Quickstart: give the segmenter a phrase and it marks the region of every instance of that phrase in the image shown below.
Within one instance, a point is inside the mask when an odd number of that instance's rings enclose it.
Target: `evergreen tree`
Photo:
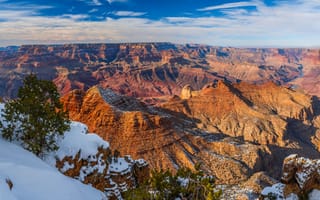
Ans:
[[[59,94],[55,85],[50,81],[37,79],[36,75],[32,74],[26,77],[23,82],[23,86],[19,90],[17,99],[12,100],[5,104],[5,108],[2,115],[5,123],[1,125],[2,129],[2,137],[10,141],[17,141],[26,149],[34,153],[38,156],[45,152],[56,150],[58,149],[56,141],[59,136],[62,136],[65,131],[69,129],[69,124],[70,122],[67,117],[67,113],[63,111],[59,98]]]
[[[222,193],[221,190],[217,190],[215,187],[215,180],[212,176],[208,176],[203,173],[200,169],[200,164],[197,164],[194,171],[188,168],[183,167],[177,170],[176,174],[172,174],[169,170],[159,170],[161,171],[154,170],[151,172],[151,176],[144,184],[140,185],[136,188],[128,191],[124,194],[125,199],[140,200],[163,200],[181,198],[179,199],[196,200],[218,200]]]

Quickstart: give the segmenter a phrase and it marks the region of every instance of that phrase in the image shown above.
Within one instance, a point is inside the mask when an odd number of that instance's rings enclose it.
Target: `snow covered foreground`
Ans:
[[[106,199],[105,195],[101,192],[88,185],[83,184],[79,181],[68,177],[59,172],[53,165],[54,156],[60,157],[66,154],[72,154],[82,149],[83,154],[87,154],[97,149],[98,145],[108,146],[109,144],[96,135],[84,133],[86,126],[80,123],[73,122],[70,130],[65,138],[58,143],[62,147],[58,152],[48,155],[46,159],[49,163],[49,164],[40,159],[30,152],[27,151],[15,144],[10,143],[4,140],[0,136],[0,200],[83,200],[104,200]],[[9,188],[8,179],[13,183],[12,189]],[[0,104],[0,111],[3,107],[3,104]]]
[[[103,193],[87,185],[83,184],[77,180],[67,177],[62,174],[56,169],[52,167],[31,153],[16,145],[0,139],[0,200],[52,200],[73,200],[71,199],[80,200],[86,200],[90,199],[95,200],[99,200],[106,199]],[[13,184],[12,190],[10,190],[8,184],[6,183],[6,179],[10,179]]]

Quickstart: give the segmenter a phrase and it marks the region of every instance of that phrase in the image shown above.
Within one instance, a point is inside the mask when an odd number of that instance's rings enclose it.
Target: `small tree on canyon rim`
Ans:
[[[56,87],[53,82],[45,80],[39,80],[34,74],[30,74],[23,80],[23,86],[19,89],[17,98],[6,103],[2,116],[4,119],[4,123],[0,125],[1,130],[2,128],[2,137],[10,141],[15,141],[21,144],[26,149],[39,156],[45,152],[53,151],[58,149],[56,142],[57,138],[63,135],[69,128],[70,121],[68,119],[68,115],[62,108],[59,98],[59,94]]]

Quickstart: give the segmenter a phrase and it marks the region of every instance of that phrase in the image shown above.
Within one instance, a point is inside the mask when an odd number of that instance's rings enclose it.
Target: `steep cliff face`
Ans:
[[[289,153],[298,153],[302,155],[315,157],[318,156],[320,127],[319,124],[319,99],[294,90],[278,86],[271,82],[259,85],[247,84],[248,83],[231,84],[219,81],[208,85],[199,91],[192,91],[193,96],[187,99],[174,98],[166,103],[162,104],[162,107],[175,112],[184,114],[195,121],[198,128],[205,130],[211,133],[220,133],[231,137],[261,145],[267,145],[274,156],[277,155],[272,162],[279,166],[284,158]],[[279,174],[275,169],[275,173]]]
[[[177,113],[159,108],[148,106],[132,98],[116,94],[109,89],[105,90],[98,87],[90,88],[87,93],[82,93],[78,91],[74,91],[62,98],[62,101],[69,112],[72,119],[81,121],[87,123],[90,131],[94,131],[108,141],[115,149],[119,149],[121,153],[143,158],[147,160],[151,167],[161,168],[165,169],[170,168],[174,170],[179,166],[186,166],[192,168],[195,163],[199,162],[203,162],[203,167],[206,171],[216,175],[221,182],[234,183],[244,180],[254,172],[260,170],[267,165],[271,158],[267,147],[259,146],[241,141],[222,135],[213,135],[197,128],[195,123],[189,118],[182,114]],[[260,157],[265,156],[264,162]]]
[[[197,162],[203,163],[203,169],[217,177],[219,183],[238,183],[245,180],[255,172],[266,170],[273,176],[279,175],[279,171],[276,166],[280,167],[285,156],[293,152],[301,153],[305,155],[314,156],[318,155],[319,133],[319,103],[318,99],[290,89],[280,87],[272,83],[263,84],[258,86],[244,83],[232,84],[215,80],[212,84],[206,85],[201,91],[193,91],[191,87],[185,87],[182,93],[183,98],[176,96],[159,107],[149,106],[133,98],[117,94],[111,90],[98,87],[92,88],[85,93],[80,91],[74,91],[63,97],[62,101],[65,107],[69,111],[71,118],[88,124],[89,130],[95,132],[111,143],[114,148],[119,149],[122,153],[131,155],[135,158],[141,157],[147,160],[151,167],[175,169],[179,166],[192,167]]]
[[[280,84],[298,86],[311,94],[320,95],[318,83],[320,60],[320,53],[318,49],[245,49],[206,46],[202,45],[176,45],[169,43],[135,43],[130,44],[81,44],[59,45],[27,45],[16,48],[9,48],[0,50],[0,84],[4,86],[0,90],[0,96],[12,97],[16,95],[17,90],[25,74],[32,72],[42,78],[54,81],[61,93],[65,94],[71,90],[76,89],[86,90],[94,85],[99,84],[106,88],[110,88],[117,92],[131,96],[144,98],[148,102],[153,103],[161,101],[160,97],[170,95],[178,95],[184,85],[190,84],[194,89],[198,90],[215,79],[227,80],[232,82],[243,81],[258,83],[268,81],[272,81]]]
[[[184,93],[183,89],[182,98],[174,98],[168,102],[163,104],[162,107],[179,113],[183,113],[189,117],[198,120],[198,127],[211,132],[223,133],[233,137],[243,137],[244,140],[262,144],[275,144],[278,146],[286,146],[290,143],[290,139],[294,140],[294,137],[299,137],[301,143],[305,142],[310,144],[310,136],[319,132],[318,127],[315,123],[318,122],[317,116],[319,115],[319,99],[315,97],[311,97],[302,93],[293,90],[278,86],[271,82],[259,85],[243,83],[237,84],[229,84],[225,82],[220,81],[207,85],[201,91],[191,91],[188,99]],[[307,129],[308,126],[310,131],[302,129]]]

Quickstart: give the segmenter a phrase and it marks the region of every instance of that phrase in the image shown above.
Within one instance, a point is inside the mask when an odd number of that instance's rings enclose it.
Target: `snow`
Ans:
[[[63,173],[70,169],[73,169],[74,168],[74,164],[72,163],[71,165],[69,162],[65,161],[64,164],[63,169],[62,167],[61,172],[63,172]]]
[[[283,190],[285,185],[281,183],[277,183],[277,184],[272,185],[274,186],[264,188],[262,192],[260,193],[265,196],[266,196],[270,193],[272,193],[275,197],[276,195],[276,200],[299,200],[299,197],[295,194],[292,193],[290,194],[286,197],[284,197]],[[309,193],[309,200],[319,200],[320,198],[320,190],[313,189],[312,192]]]
[[[60,141],[58,143],[59,148],[57,152],[53,152],[48,155],[45,159],[50,165],[55,166],[57,156],[61,161],[65,156],[69,156],[73,157],[80,151],[80,159],[87,159],[89,156],[96,155],[99,147],[103,147],[105,149],[109,148],[109,143],[105,141],[97,135],[92,133],[87,133],[88,129],[87,126],[79,122],[72,121],[70,125],[70,130],[66,132],[64,138]]]
[[[111,178],[114,175],[128,175],[127,179],[132,178],[131,171],[134,163],[140,166],[147,165],[146,161],[142,159],[136,161],[132,160],[130,156],[125,156],[125,158],[113,158],[108,167],[107,160],[103,159],[104,154],[99,152],[99,148],[106,150],[109,148],[109,143],[105,141],[96,134],[88,133],[87,126],[79,122],[71,122],[69,131],[65,132],[64,137],[60,137],[57,141],[58,151],[47,153],[40,159],[31,153],[23,149],[19,145],[7,142],[0,137],[0,200],[18,200],[22,199],[27,200],[49,200],[53,199],[66,200],[71,200],[75,199],[79,200],[92,199],[102,200],[113,194],[122,199],[120,191],[127,191],[127,183],[114,183]],[[106,171],[112,188],[105,188],[105,194],[88,185],[82,184],[86,177],[94,172],[103,173]],[[75,168],[75,164],[67,159],[59,170],[55,168],[57,159],[62,160],[66,157],[70,157],[74,160],[78,154],[80,159],[86,160],[89,164],[81,166],[79,175],[73,179],[62,174],[70,169]],[[11,191],[5,180],[9,178],[13,183],[13,187]],[[4,108],[4,104],[0,104],[0,121],[1,119],[1,109]]]
[[[262,192],[260,193],[265,196],[266,196],[271,193],[275,198],[276,196],[276,200],[299,200],[299,197],[295,194],[292,193],[287,196],[288,197],[284,197],[284,193],[283,192],[285,185],[281,183],[277,183],[269,187],[264,188]]]
[[[275,195],[277,198],[278,199],[283,199],[284,195],[283,192],[283,188],[284,190],[285,185],[281,183],[276,183],[278,184],[275,184],[270,187],[268,187],[264,188],[262,192],[260,193],[265,196],[266,196],[270,193]]]
[[[57,142],[59,147],[58,151],[49,153],[44,159],[49,164],[54,167],[56,164],[56,157],[60,160],[67,156],[73,157],[74,159],[78,152],[80,152],[80,156],[79,159],[83,159],[89,162],[98,162],[94,165],[83,166],[81,167],[80,174],[78,178],[80,181],[84,181],[87,176],[97,170],[100,174],[104,171],[107,166],[105,162],[102,158],[102,153],[97,158],[96,154],[98,153],[98,148],[101,147],[104,149],[108,149],[110,144],[97,135],[92,133],[87,133],[88,129],[86,125],[79,122],[72,121],[70,125],[70,130],[66,132],[63,139]],[[64,165],[60,171],[65,172],[70,169],[74,168],[74,165],[64,161]]]
[[[317,163],[312,160],[306,158],[300,157],[302,158],[297,158],[297,162],[299,166],[300,165],[303,170],[299,172],[297,172],[295,176],[296,180],[298,183],[300,188],[304,188],[305,185],[307,180],[309,180],[312,175],[314,171],[316,171],[318,167]]]
[[[309,194],[309,200],[319,200],[320,198],[320,190],[315,189],[310,193]]]
[[[130,164],[123,158],[117,158],[117,159],[116,161],[113,157],[113,160],[111,164],[109,165],[109,169],[110,173],[119,173],[124,174],[131,169],[131,164]]]
[[[101,139],[100,137],[94,134],[87,134],[87,128],[85,125],[78,122],[72,122],[71,125],[70,131],[66,132],[64,138],[57,142],[60,149],[56,152],[52,152],[45,156],[44,161],[17,145],[6,141],[0,137],[0,200],[58,200],[103,200],[107,198],[103,193],[88,185],[86,185],[75,179],[73,179],[64,175],[55,168],[55,157],[62,158],[66,156],[73,156],[80,151],[81,153],[81,157],[85,157],[88,155],[95,155],[98,147],[108,148],[109,144]],[[63,168],[65,171],[74,166],[66,162]],[[9,180],[14,184],[11,191],[5,180]],[[0,104],[0,121],[1,119],[1,111],[4,107],[4,104]]]
[[[44,162],[33,154],[16,145],[0,139],[0,200],[18,200],[22,199],[25,200],[57,200],[55,199],[64,200],[101,200],[106,199],[104,194],[88,185],[85,185],[74,179],[65,176],[58,171],[58,170]],[[12,190],[10,190],[8,184],[6,184],[6,179],[10,179],[13,184]]]
[[[189,183],[189,179],[187,178],[178,177],[178,181],[182,187],[187,187]]]

